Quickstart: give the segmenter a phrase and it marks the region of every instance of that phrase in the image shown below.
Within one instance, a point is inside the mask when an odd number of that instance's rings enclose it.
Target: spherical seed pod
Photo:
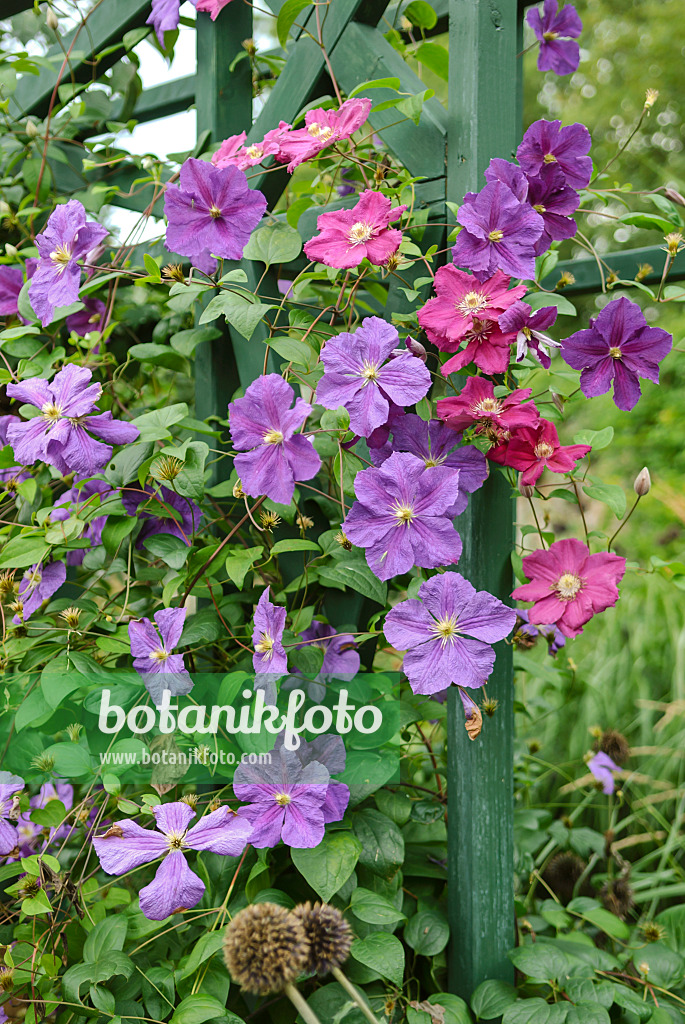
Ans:
[[[225,962],[232,979],[248,992],[264,995],[281,991],[301,974],[306,972],[310,954],[310,945],[301,921],[282,906],[271,903],[251,904],[235,916],[225,931],[223,949]]]
[[[602,735],[599,742],[600,750],[609,756],[617,764],[623,766],[630,756],[630,747],[625,737],[619,732],[615,730],[606,730]]]
[[[302,923],[310,945],[310,955],[308,965],[308,970],[319,975],[324,975],[345,962],[348,957],[354,936],[349,924],[338,909],[328,904],[306,902],[298,906],[292,911],[292,915]]]

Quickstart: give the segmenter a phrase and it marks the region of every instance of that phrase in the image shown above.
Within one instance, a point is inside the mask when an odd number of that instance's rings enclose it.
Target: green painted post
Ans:
[[[228,136],[250,129],[252,122],[252,87],[250,66],[247,60],[239,61],[232,73],[229,66],[242,48],[242,42],[252,36],[252,8],[246,4],[237,4],[230,17],[218,18],[215,23],[205,16],[199,16],[196,21],[197,41],[197,82],[196,101],[198,138],[205,130],[210,132],[211,145],[216,146]],[[213,414],[225,416],[227,404],[240,381],[234,348],[248,344],[240,337],[232,339],[231,332],[224,327],[220,338],[210,342],[203,342],[197,351],[195,363],[196,418],[203,419]]]
[[[487,695],[500,701],[495,716],[486,719],[481,737],[471,742],[464,727],[464,714],[457,692],[451,693],[448,709],[448,825],[449,829],[448,898],[452,939],[449,953],[450,990],[469,1000],[475,987],[487,977],[513,981],[513,969],[505,953],[514,945],[513,854],[513,681],[511,649],[499,643],[495,669],[487,687]],[[447,198],[459,203],[465,192],[479,190],[484,184],[482,173],[492,156],[511,158],[521,135],[517,61],[519,31],[516,0],[449,0],[450,61]],[[465,549],[458,568],[476,586],[508,602],[511,589],[510,555],[513,545],[513,504],[509,487],[502,475],[494,472],[483,488],[474,494],[460,522]]]

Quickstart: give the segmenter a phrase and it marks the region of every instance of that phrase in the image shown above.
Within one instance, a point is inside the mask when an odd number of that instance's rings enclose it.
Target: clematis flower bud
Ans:
[[[676,190],[672,188],[665,188],[664,194],[667,198],[678,205],[685,206],[685,197],[681,193]]]
[[[405,344],[407,349],[411,352],[411,354],[418,358],[425,363],[427,360],[427,352],[424,346],[419,342],[410,336],[407,336]]]
[[[33,139],[37,137],[39,133],[38,128],[34,122],[29,118],[26,123],[25,132],[29,139]]]
[[[59,20],[53,9],[49,8],[47,12],[46,19],[47,24],[48,28],[55,32],[56,32],[59,26]]]
[[[10,243],[5,243],[5,249],[6,255],[12,258],[16,258],[18,255],[18,251],[16,247]]]
[[[519,483],[519,490],[522,496],[526,498],[532,498],[535,492],[535,488],[528,484]]]
[[[636,477],[634,483],[634,489],[637,495],[641,497],[649,493],[651,486],[651,479],[649,471],[647,467],[644,467]]]

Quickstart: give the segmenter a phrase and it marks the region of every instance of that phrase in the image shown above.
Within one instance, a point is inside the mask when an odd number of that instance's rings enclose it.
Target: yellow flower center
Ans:
[[[27,572],[24,574],[24,578],[28,583],[28,589],[34,589],[40,585],[42,578],[42,574],[36,570],[32,572]]]
[[[354,245],[369,241],[373,236],[373,226],[367,222],[360,221],[353,224],[348,234],[349,241]]]
[[[534,210],[543,215],[546,211],[546,207],[542,204],[534,204],[533,207]]]
[[[444,455],[440,457],[436,457],[432,456],[424,459],[424,463],[427,468],[430,468],[441,465],[445,460],[446,456]]]
[[[399,502],[395,502],[391,509],[392,515],[396,518],[397,522],[396,525],[409,525],[415,516],[413,507],[400,504]]]
[[[214,204],[210,207],[209,212],[210,216],[214,219],[219,219],[222,215],[222,210]]]
[[[333,134],[333,129],[327,126],[319,124],[318,122],[312,122],[308,127],[308,131],[311,136],[325,142],[329,140]]]
[[[435,635],[441,639],[441,645],[444,646],[449,641],[451,642],[453,637],[459,632],[458,627],[458,620],[456,615],[446,616],[438,620],[431,626],[431,630]]]
[[[620,347],[612,346],[609,350],[609,354],[613,360],[617,360],[622,358],[622,355]]]
[[[261,159],[263,155],[263,147],[253,144],[246,148],[246,153],[250,159]]]
[[[547,42],[551,41],[559,37],[559,33],[552,31],[548,31],[543,33],[543,40]]]
[[[554,452],[553,446],[546,442],[541,442],[535,447],[534,452],[536,457],[541,459],[550,457]]]
[[[184,841],[185,833],[174,831],[168,833],[166,837],[170,850],[180,850],[185,846]]]
[[[379,375],[378,370],[378,365],[369,363],[367,360],[364,360],[364,368],[361,375],[365,379],[365,383],[378,380]]]
[[[289,794],[281,792],[276,794],[274,798],[276,803],[283,807],[288,806],[291,802],[291,797]]]
[[[50,421],[56,421],[60,419],[62,415],[62,410],[60,406],[49,402],[42,407],[41,411],[44,418]]]
[[[583,584],[582,579],[576,575],[571,573],[564,573],[552,587],[560,599],[566,601],[573,600],[581,589]]]
[[[284,441],[284,436],[282,432],[278,430],[274,429],[265,434],[263,438],[265,444],[280,444]]]
[[[72,251],[67,245],[63,244],[57,246],[55,250],[49,254],[53,263],[57,265],[60,274],[65,270],[72,258]]]
[[[496,398],[485,398],[472,407],[473,414],[487,414],[485,415],[497,414],[501,413],[502,405]]]
[[[150,653],[150,659],[155,660],[162,662],[166,661],[170,656],[169,652],[163,647],[161,647],[154,651]]]
[[[543,158],[543,162],[547,164],[556,163],[558,158],[552,153],[546,153]]]
[[[466,315],[479,311],[487,307],[488,303],[488,299],[483,293],[472,291],[465,294],[460,302],[456,303],[456,309]]]
[[[490,231],[488,237],[489,241],[495,243],[501,241],[503,238],[503,231],[499,229],[495,229]]]
[[[255,651],[260,654],[261,654],[268,660],[273,657],[274,649],[274,639],[266,633],[262,633],[260,639],[255,646]]]

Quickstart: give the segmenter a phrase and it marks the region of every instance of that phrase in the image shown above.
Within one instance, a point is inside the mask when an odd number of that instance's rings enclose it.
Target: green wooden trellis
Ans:
[[[524,0],[432,0],[439,20],[432,34],[449,30],[450,67],[448,111],[435,98],[426,104],[418,127],[412,123],[388,126],[395,119],[391,112],[371,113],[370,122],[414,175],[422,177],[415,194],[417,205],[430,211],[428,230],[443,238],[441,228],[429,225],[445,223],[446,197],[458,202],[466,191],[482,187],[482,172],[494,155],[510,158],[522,134],[520,61]],[[498,712],[478,740],[471,744],[463,728],[463,714],[455,699],[449,704],[449,913],[452,935],[449,960],[451,990],[467,999],[485,977],[512,980],[513,971],[505,953],[514,943],[514,903],[513,903],[513,671],[511,649],[501,645],[488,693],[500,700]],[[292,120],[305,105],[331,89],[321,48],[295,26],[287,49],[287,62],[254,124],[252,119],[252,84],[247,61],[238,62],[232,73],[228,70],[243,41],[252,36],[252,8],[238,2],[226,9],[215,23],[204,15],[197,17],[197,74],[166,83],[143,93],[133,114],[139,122],[147,122],[196,106],[198,137],[207,132],[212,144],[245,129],[249,140],[259,139],[282,119]],[[362,82],[390,76],[399,78],[402,91],[418,93],[424,86],[383,36],[381,22],[389,0],[330,0],[322,37],[339,85],[347,93]],[[507,600],[511,589],[509,554],[513,545],[513,501],[503,475],[494,474],[472,499],[460,525],[465,547],[459,568],[478,587]],[[262,348],[236,334],[200,348],[196,362],[197,415],[225,414],[227,399],[262,371]],[[101,0],[89,19],[87,32],[79,32],[69,64],[70,81],[89,83],[122,56],[116,46],[125,32],[144,25],[151,0]],[[54,46],[55,68],[20,81],[10,106],[12,116],[46,116],[64,51]],[[633,278],[640,264],[663,267],[664,254],[658,246],[624,251],[602,259],[623,280]],[[565,289],[576,294],[598,289],[602,283],[597,262],[591,258],[558,264],[554,276],[571,269],[576,281]],[[97,174],[84,174],[72,151],[70,165],[58,164],[54,169],[58,189],[72,193]],[[263,189],[273,205],[286,183],[285,172],[252,178],[252,186]],[[119,206],[139,211],[148,207],[153,193],[142,191],[113,200]],[[139,173],[134,164],[118,166],[114,180],[124,193]],[[33,7],[31,0],[3,0],[3,18]],[[305,236],[312,234],[320,207],[300,218],[300,229]],[[403,293],[392,287],[386,308],[388,313],[402,308]],[[269,8],[277,15],[285,0],[267,0]],[[375,103],[392,95],[375,89],[372,96]],[[685,279],[685,269],[677,266],[670,279]],[[244,263],[249,278],[254,283],[254,264]],[[644,280],[659,281],[660,271],[655,269]],[[62,40],[68,50],[73,37]]]

